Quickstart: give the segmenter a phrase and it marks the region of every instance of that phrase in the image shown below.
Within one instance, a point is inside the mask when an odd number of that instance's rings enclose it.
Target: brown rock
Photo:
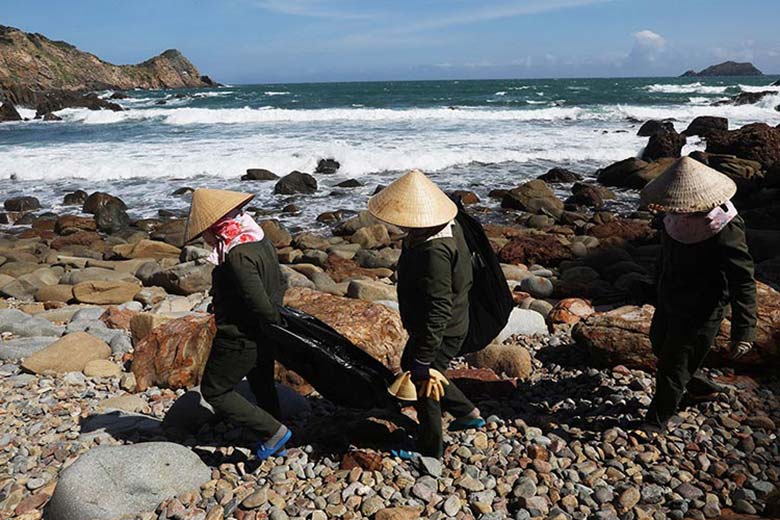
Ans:
[[[571,332],[578,345],[586,347],[597,362],[610,366],[620,365],[654,371],[656,362],[648,335],[654,310],[652,306],[646,305],[642,307],[626,306],[604,313],[596,313],[578,323]],[[758,314],[757,335],[753,350],[739,360],[740,365],[756,366],[776,363],[780,358],[780,292],[758,282]],[[711,352],[706,359],[706,363],[711,366],[732,365],[737,364],[730,359],[730,322],[725,319]]]
[[[510,264],[520,264],[531,265],[537,263],[549,267],[555,267],[563,261],[573,258],[572,251],[553,235],[526,235],[511,239],[499,252],[499,257],[502,262]]]
[[[463,205],[471,205],[480,203],[480,199],[474,192],[467,190],[456,190],[451,193],[452,197],[460,198],[460,200]]]
[[[316,317],[331,326],[355,344],[393,371],[399,370],[401,354],[408,338],[398,314],[383,305],[336,296],[304,288],[294,288],[287,291],[285,298],[285,304],[303,311]]]
[[[539,179],[535,179],[524,184],[508,192],[503,198],[501,204],[503,208],[514,209],[525,211],[532,213],[548,213],[556,217],[560,216],[564,209],[564,205],[562,201],[556,197],[554,193],[545,182]]]
[[[154,329],[171,320],[171,317],[159,314],[146,313],[139,313],[132,317],[130,321],[130,325],[129,329],[131,333],[131,337],[134,345],[138,344],[142,340]]]
[[[374,520],[419,520],[421,512],[420,509],[411,507],[393,507],[380,510],[374,515]]]
[[[497,374],[504,374],[508,377],[524,380],[531,376],[533,369],[532,357],[529,352],[523,347],[519,345],[509,343],[505,344],[493,343],[485,348],[468,356],[469,363],[477,368],[488,369]]]
[[[171,258],[178,259],[181,253],[179,248],[163,242],[151,240],[143,239],[133,244],[123,244],[117,245],[112,248],[113,253],[121,258],[130,259],[149,258],[159,260],[166,258]]]
[[[651,227],[649,222],[637,219],[618,219],[602,224],[598,224],[589,229],[588,234],[600,239],[613,238],[617,237],[629,241],[647,241],[653,238],[656,233]]]
[[[63,215],[58,217],[55,223],[54,231],[58,234],[69,234],[69,232],[77,230],[86,231],[96,231],[96,223],[93,217],[82,217],[74,215]]]
[[[445,376],[456,384],[465,394],[471,398],[476,399],[487,397],[494,398],[502,398],[509,397],[514,391],[517,385],[515,379],[501,379],[493,370],[485,368],[469,368],[465,369],[451,369],[446,371]]]
[[[60,374],[76,371],[82,371],[89,362],[98,359],[108,359],[111,354],[111,349],[105,342],[85,332],[77,332],[67,335],[56,341],[44,349],[34,353],[21,362],[24,369],[37,374],[52,372]]]
[[[673,130],[663,132],[657,132],[651,136],[645,149],[642,155],[642,159],[646,161],[651,161],[667,157],[680,158],[681,151],[686,142],[686,137]]]
[[[595,311],[591,304],[586,300],[579,298],[566,298],[555,304],[547,317],[548,324],[566,324],[573,325],[593,314]]]
[[[378,224],[361,228],[350,237],[350,242],[358,244],[365,249],[375,249],[390,245],[391,241],[387,228],[383,225]]]
[[[387,269],[375,269],[363,268],[354,260],[342,258],[337,255],[330,254],[324,266],[325,271],[337,284],[358,277],[366,277],[371,279],[375,279],[381,277],[386,274]]]
[[[358,467],[364,470],[371,471],[379,471],[382,466],[382,457],[380,453],[364,450],[355,449],[348,452],[343,456],[340,466],[340,470],[350,470]]]
[[[662,173],[674,160],[673,158],[665,158],[651,163],[632,157],[618,162],[597,171],[597,176],[598,182],[607,186],[625,187],[635,189],[641,189],[649,182]]]
[[[138,391],[142,391],[151,386],[159,386],[165,388],[189,388],[199,383],[211,348],[211,344],[216,332],[216,326],[212,316],[188,316],[172,320],[152,330],[143,340],[136,344],[131,369],[136,378]]]
[[[114,205],[124,210],[128,209],[124,202],[120,199],[109,194],[100,192],[95,192],[87,197],[82,208],[83,213],[96,213],[98,209],[110,205]]]
[[[133,283],[114,281],[93,280],[80,283],[73,287],[74,298],[81,303],[104,305],[119,304],[131,301],[140,290],[141,286]]]
[[[67,285],[48,285],[50,286],[45,286],[38,289],[35,295],[35,299],[40,302],[62,302],[67,303],[74,299],[73,286]]]
[[[290,246],[292,242],[292,236],[282,225],[278,220],[264,220],[259,223],[265,234],[276,248],[284,248]]]
[[[132,319],[138,312],[127,310],[122,310],[115,306],[109,306],[100,318],[100,319],[109,329],[115,329],[130,330],[130,324]]]
[[[55,238],[51,243],[51,248],[57,250],[61,250],[68,246],[91,246],[96,243],[102,242],[101,236],[97,233],[93,231],[76,231],[78,232]]]
[[[105,359],[98,359],[90,361],[86,364],[83,370],[84,375],[88,377],[98,378],[109,377],[118,377],[122,371],[120,366],[115,362]]]
[[[774,177],[780,176],[780,136],[780,129],[772,127],[764,123],[753,123],[731,131],[715,131],[708,134],[706,151],[712,153],[733,155],[741,158],[760,162],[764,169]]]

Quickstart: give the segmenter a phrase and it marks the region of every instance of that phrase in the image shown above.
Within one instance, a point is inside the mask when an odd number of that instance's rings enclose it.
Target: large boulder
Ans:
[[[652,239],[656,233],[648,221],[637,219],[616,219],[609,222],[595,225],[588,230],[588,235],[601,239],[613,238],[617,237],[627,241],[644,241]]]
[[[179,444],[164,442],[150,442],[120,446],[99,446],[86,452],[60,474],[54,494],[46,510],[46,520],[73,520],[77,519],[112,520],[121,517],[133,518],[138,513],[153,511],[164,499],[189,492],[197,492],[201,486],[211,479],[211,471],[194,452]]]
[[[74,286],[73,291],[74,297],[79,303],[102,305],[121,304],[133,300],[136,294],[140,291],[141,287],[139,284],[129,282],[94,280],[80,283]]]
[[[181,388],[190,388],[199,384],[211,347],[212,341],[216,333],[216,326],[212,316],[195,315],[171,320],[152,330],[136,346],[131,368],[136,379],[138,391],[142,391],[151,386],[157,386],[176,389]]]
[[[94,192],[86,198],[82,210],[85,213],[96,214],[99,208],[111,205],[118,207],[123,210],[127,210],[127,207],[121,199],[106,193],[100,192]]]
[[[538,312],[528,309],[514,308],[511,312],[507,323],[495,340],[497,343],[501,343],[515,336],[547,335],[548,332],[544,317]]]
[[[126,211],[117,204],[109,204],[97,208],[94,214],[94,219],[98,230],[107,233],[117,233],[129,227],[130,223],[130,219]]]
[[[246,174],[241,177],[241,180],[246,181],[265,181],[276,180],[280,177],[267,169],[258,168],[251,168],[246,170]]]
[[[294,171],[289,174],[281,178],[276,184],[274,188],[274,193],[278,194],[289,195],[301,193],[304,194],[311,194],[317,192],[317,182],[315,178],[309,174],[297,171]]]
[[[7,101],[0,105],[0,122],[23,121],[21,116],[15,107],[11,102]]]
[[[642,154],[642,159],[646,161],[653,161],[662,158],[672,157],[673,158],[680,158],[682,149],[686,143],[686,137],[673,130],[669,131],[656,133],[651,136]]]
[[[622,187],[636,189],[640,189],[663,172],[675,160],[671,158],[662,159],[651,163],[632,157],[618,162],[597,171],[596,173],[598,182],[607,186]]]
[[[573,325],[593,314],[595,311],[592,305],[586,300],[579,298],[566,298],[557,302],[547,316],[547,323],[551,325],[562,324],[569,325]]]
[[[574,258],[570,249],[553,235],[543,234],[539,235],[533,235],[519,236],[510,240],[499,252],[500,261],[507,264],[540,264],[549,267],[555,267],[565,260]]]
[[[684,136],[696,136],[707,137],[714,131],[728,131],[728,119],[723,117],[711,116],[699,116],[694,118],[688,126],[682,133]]]
[[[8,211],[20,212],[36,210],[41,207],[39,200],[35,197],[29,196],[21,196],[8,199],[4,201],[4,208]]]
[[[706,153],[708,152],[695,151],[689,156],[715,169],[731,178],[737,185],[739,189],[743,194],[747,191],[753,191],[762,186],[765,176],[761,162],[739,158],[733,155]]]
[[[706,152],[733,155],[740,158],[758,161],[767,172],[768,176],[778,177],[772,181],[780,181],[780,129],[772,127],[764,123],[753,123],[736,130],[713,132],[708,136]]]
[[[179,258],[181,251],[179,248],[161,241],[143,239],[131,244],[120,244],[113,247],[112,252],[121,258],[129,259],[148,258],[158,260],[166,258],[171,258],[175,259]]]
[[[555,196],[555,194],[543,180],[535,179],[525,183],[518,187],[511,190],[504,195],[501,205],[503,208],[520,210],[532,213],[547,213],[556,217],[560,216],[564,208],[563,202]]]
[[[315,171],[315,173],[328,174],[332,174],[337,172],[340,167],[340,162],[332,158],[323,158],[318,161]]]
[[[208,290],[211,286],[211,275],[214,265],[204,259],[197,260],[176,265],[167,269],[161,270],[153,274],[146,285],[158,286],[164,288],[168,293],[186,296],[192,294]]]
[[[649,120],[643,123],[637,132],[637,136],[644,137],[650,137],[654,135],[668,132],[675,131],[673,122],[669,120]]]
[[[571,332],[578,345],[587,348],[596,362],[611,366],[620,364],[632,368],[638,368],[651,371],[655,369],[656,361],[649,338],[649,334],[654,308],[648,304],[642,307],[626,306],[607,312],[594,314],[578,323]],[[780,360],[780,293],[773,289],[759,282],[757,286],[759,307],[758,314],[757,336],[754,349],[738,361],[739,365],[765,366],[775,364]],[[725,319],[712,351],[705,360],[707,364],[716,366],[738,364],[729,358],[730,346],[729,336],[731,323]]]
[[[580,175],[567,169],[559,167],[554,167],[538,177],[538,179],[542,180],[548,183],[572,183],[583,179]]]
[[[263,230],[266,237],[268,237],[272,244],[277,248],[282,248],[290,246],[292,242],[292,236],[286,228],[277,220],[268,220],[264,220],[259,223],[260,226]]]
[[[345,298],[304,288],[294,288],[287,291],[284,304],[312,315],[325,322],[394,372],[400,370],[400,358],[408,337],[398,314],[385,306],[360,300]]]
[[[52,372],[60,374],[77,371],[82,371],[89,362],[100,359],[108,359],[111,354],[111,348],[103,341],[85,332],[75,332],[65,336],[44,348],[32,354],[23,361],[22,366],[25,370],[38,374]]]
[[[20,276],[10,283],[2,285],[0,289],[0,294],[22,300],[33,300],[39,289],[59,283],[60,275],[54,270],[46,266],[31,272]]]

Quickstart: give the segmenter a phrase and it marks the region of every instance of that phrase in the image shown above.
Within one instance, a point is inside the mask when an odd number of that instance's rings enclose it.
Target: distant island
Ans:
[[[710,66],[698,72],[691,70],[685,72],[679,77],[698,77],[721,76],[763,76],[763,73],[751,63],[747,62],[741,62],[727,61],[722,63]]]
[[[207,87],[217,85],[207,76],[202,76],[196,67],[177,50],[171,49],[141,63],[133,65],[116,65],[105,61],[66,42],[52,40],[38,33],[27,33],[16,28],[0,25],[0,97],[13,103],[34,105],[39,101],[42,94],[54,91],[67,92],[84,92],[102,89],[126,90],[131,89],[184,88]]]

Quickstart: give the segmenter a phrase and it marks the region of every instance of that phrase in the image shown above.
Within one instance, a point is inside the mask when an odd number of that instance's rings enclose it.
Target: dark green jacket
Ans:
[[[738,215],[716,236],[697,244],[682,244],[662,231],[662,254],[659,281],[659,305],[671,319],[680,319],[690,322],[694,327],[712,319],[718,319],[727,305],[732,305],[732,341],[751,341],[755,339],[757,300],[753,261],[746,243],[744,222]]]
[[[453,237],[436,238],[417,245],[405,244],[398,264],[398,294],[401,317],[404,325],[410,335],[410,348],[414,349],[414,358],[424,363],[431,363],[444,337],[464,336],[468,333],[469,321],[468,297],[473,278],[471,257],[460,226],[455,224],[453,228]]]
[[[282,303],[284,292],[283,278],[275,249],[267,237],[260,241],[241,244],[230,250],[224,263],[216,267],[212,273],[212,283],[213,309],[219,335],[234,338],[246,338],[254,340],[268,324],[279,322],[277,306]]]

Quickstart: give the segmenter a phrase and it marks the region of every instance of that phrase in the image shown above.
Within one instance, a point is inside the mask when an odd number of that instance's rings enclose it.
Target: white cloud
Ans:
[[[633,33],[634,44],[627,58],[627,64],[632,65],[644,66],[651,65],[657,62],[659,57],[664,53],[667,48],[667,42],[665,38],[659,34],[647,29]]]
[[[250,0],[252,4],[265,10],[281,14],[297,16],[345,20],[361,20],[373,18],[372,14],[355,8],[351,3],[346,1],[332,0]]]

